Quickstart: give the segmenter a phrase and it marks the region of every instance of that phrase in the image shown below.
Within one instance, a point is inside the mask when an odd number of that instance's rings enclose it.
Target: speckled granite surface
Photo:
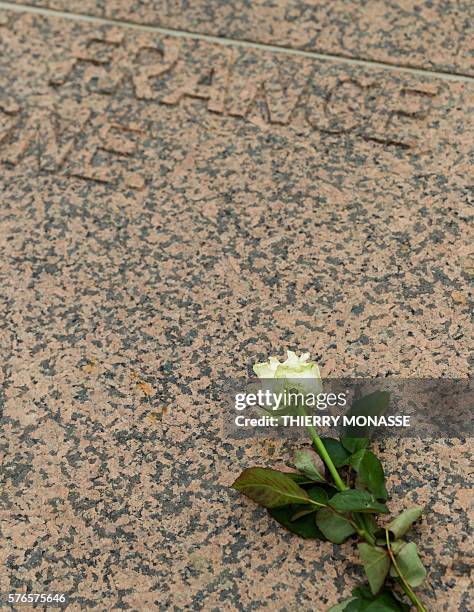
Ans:
[[[237,446],[221,436],[223,406],[212,398],[215,381],[224,375],[241,377],[252,363],[287,347],[311,351],[325,375],[468,376],[472,343],[469,283],[474,271],[469,232],[469,186],[473,85],[427,79],[242,50],[34,16],[0,13],[0,225],[0,344],[2,351],[1,509],[0,591],[65,591],[71,594],[71,609],[322,610],[348,594],[361,574],[351,547],[303,541],[281,531],[267,516],[227,486],[242,469],[253,464],[283,466],[290,454],[290,444],[259,441]],[[388,470],[393,511],[414,501],[434,512],[417,528],[430,577],[421,592],[431,610],[469,610],[470,562],[470,441],[389,442],[380,450]]]
[[[354,58],[367,59],[393,64],[474,75],[474,4],[469,0],[421,0],[417,2],[381,0],[232,0],[142,0],[131,2],[119,0],[53,0],[31,0],[29,4],[61,10],[183,30],[319,52]]]

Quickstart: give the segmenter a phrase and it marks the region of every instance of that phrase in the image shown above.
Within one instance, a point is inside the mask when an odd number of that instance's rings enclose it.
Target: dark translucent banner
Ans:
[[[389,437],[404,438],[472,438],[473,428],[474,385],[471,379],[403,379],[397,378],[363,379],[340,378],[336,379],[295,379],[259,379],[226,381],[219,385],[218,395],[223,407],[224,431],[229,438],[240,439],[259,437],[285,437],[308,436],[307,427],[314,427],[321,436],[335,437],[340,436],[383,438]]]

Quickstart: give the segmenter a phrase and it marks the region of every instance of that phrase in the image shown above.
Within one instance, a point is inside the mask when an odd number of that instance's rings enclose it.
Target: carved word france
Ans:
[[[251,52],[207,44],[183,51],[179,40],[171,38],[157,39],[144,34],[126,37],[123,31],[113,28],[96,35],[78,39],[70,59],[49,64],[49,86],[60,93],[60,105],[67,107],[60,111],[40,108],[22,109],[14,98],[0,98],[0,162],[13,166],[29,155],[34,161],[38,172],[63,174],[101,183],[141,190],[147,182],[147,175],[140,163],[140,144],[148,130],[147,125],[131,124],[111,120],[107,123],[91,124],[91,114],[81,103],[83,92],[77,97],[77,86],[99,96],[130,95],[138,101],[147,101],[147,111],[155,104],[173,106],[187,99],[201,100],[205,111],[223,116],[249,120],[258,115],[263,123],[330,134],[351,135],[368,141],[405,148],[416,146],[437,94],[437,86],[429,83],[410,85],[389,77],[382,82],[369,76],[353,75],[340,67],[305,61],[275,58],[265,61]],[[64,99],[70,100],[71,104],[64,105]],[[72,100],[78,101],[75,109]]]
[[[173,38],[158,39],[146,34],[127,37],[121,29],[110,29],[99,35],[78,39],[70,59],[50,66],[50,85],[59,88],[80,79],[90,92],[112,96],[128,85],[136,98],[165,105],[176,105],[186,97],[204,100],[208,111],[238,118],[248,118],[260,102],[266,110],[264,119],[270,124],[290,125],[300,109],[306,125],[317,131],[336,134],[352,133],[367,140],[409,148],[416,145],[420,126],[429,114],[439,86],[421,81],[409,86],[389,77],[380,82],[380,77],[353,76],[340,66],[277,57],[264,61],[253,52],[207,44],[183,52],[181,40]]]

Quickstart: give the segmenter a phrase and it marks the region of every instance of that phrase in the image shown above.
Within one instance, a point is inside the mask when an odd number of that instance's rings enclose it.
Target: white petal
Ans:
[[[263,363],[258,363],[253,366],[253,369],[256,375],[260,378],[274,378],[276,368],[271,366],[267,361]]]
[[[299,367],[299,363],[300,361],[297,355],[292,351],[288,350],[287,353],[287,359],[283,364],[284,366],[289,367]]]
[[[278,358],[274,357],[270,357],[269,360],[269,366],[273,371],[277,371],[276,370],[280,364],[280,362]]]

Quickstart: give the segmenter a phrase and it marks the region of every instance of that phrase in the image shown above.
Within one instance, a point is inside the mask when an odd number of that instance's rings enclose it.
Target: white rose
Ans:
[[[307,384],[298,381],[297,386],[315,394],[321,392],[322,386],[320,372],[318,365],[308,361],[310,357],[310,353],[305,353],[298,357],[293,351],[287,351],[287,359],[282,363],[275,357],[270,357],[268,362],[258,363],[253,366],[253,370],[259,378],[268,379],[285,379],[289,380],[294,384],[295,379],[307,379]]]

